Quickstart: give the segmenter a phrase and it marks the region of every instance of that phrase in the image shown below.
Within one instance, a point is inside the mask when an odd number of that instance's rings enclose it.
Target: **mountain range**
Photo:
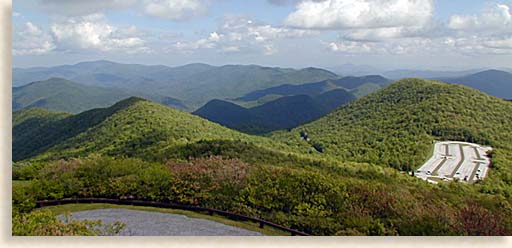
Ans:
[[[494,96],[506,99],[512,99],[512,73],[504,71],[498,70],[487,70],[480,72],[460,77],[446,78],[439,78],[438,80],[447,82],[452,83],[465,85],[481,91]]]
[[[358,96],[363,96],[372,92],[390,83],[391,80],[375,75],[369,75],[371,76],[353,77],[345,77],[334,80],[326,80],[318,82],[296,85],[285,84],[274,87],[259,90],[248,93],[241,97],[234,99],[236,101],[246,102],[257,101],[269,96],[283,96],[302,95],[317,96],[328,91],[335,89],[342,89],[354,92],[356,92]],[[370,91],[363,89],[371,89]]]
[[[211,121],[239,131],[254,134],[258,134],[265,133],[280,129],[287,129],[295,127],[318,118],[328,113],[341,105],[356,99],[354,95],[347,91],[342,89],[336,89],[314,96],[297,94],[297,95],[281,97],[275,100],[267,102],[261,105],[250,108],[246,108],[227,101],[217,100],[212,100],[192,114],[200,116]]]
[[[160,96],[156,94],[152,94],[137,92],[125,89],[111,88],[78,84],[74,82],[60,78],[50,78],[49,80],[33,82],[27,85],[12,88],[12,105],[14,111],[25,108],[38,107],[59,112],[78,113],[90,109],[110,106],[116,102],[131,96],[136,96],[143,97],[170,106],[180,109],[185,109],[187,108],[180,100],[169,97]]]
[[[149,94],[156,94],[176,98],[181,100],[192,109],[196,108],[213,99],[219,99],[234,98],[252,91],[287,83],[292,84],[300,84],[330,79],[336,79],[340,77],[329,71],[317,68],[292,69],[286,68],[275,68],[252,65],[235,65],[213,66],[205,64],[192,64],[176,67],[171,67],[160,65],[148,66],[150,65],[123,64],[106,61],[81,62],[74,65],[68,65],[52,67],[20,68],[13,69],[13,86],[21,86],[36,81],[46,80],[53,77],[57,77],[87,85],[118,88]]]
[[[377,92],[345,104],[323,117],[288,131],[276,131],[269,139],[242,134],[191,114],[138,98],[128,98],[108,108],[94,109],[75,115],[52,113],[45,110],[24,110],[13,113],[14,128],[32,119],[33,132],[13,132],[13,156],[16,161],[45,153],[44,157],[78,156],[97,151],[109,154],[142,153],[151,147],[160,151],[166,146],[181,145],[201,140],[220,139],[250,141],[270,148],[291,146],[295,152],[306,154],[318,154],[338,160],[374,163],[401,169],[419,166],[428,155],[430,143],[435,139],[461,140],[494,146],[504,159],[512,159],[505,151],[512,151],[511,136],[512,103],[488,95],[468,87],[418,79],[407,79],[392,84]],[[223,101],[213,101],[210,105],[235,109],[220,113],[221,117],[226,119],[243,117],[250,120],[257,111],[279,109],[274,105],[249,110]],[[304,96],[298,96],[299,102],[306,102]]]
[[[245,135],[185,112],[136,97],[131,97],[106,108],[93,109],[74,115],[68,115],[56,114],[40,109],[21,110],[13,113],[13,160],[17,161],[37,156],[41,159],[54,159],[59,157],[78,156],[99,152],[107,154],[123,154],[130,156],[141,154],[151,149],[155,149],[165,154],[165,147],[179,146],[203,140],[242,140],[265,144],[265,138]]]
[[[512,232],[510,207],[512,191],[512,124],[512,102],[497,98],[466,86],[419,79],[404,79],[386,86],[378,91],[345,104],[323,117],[292,129],[277,131],[264,137],[244,134],[183,111],[135,97],[124,99],[109,107],[90,110],[76,114],[56,113],[37,108],[25,109],[13,113],[13,157],[16,174],[36,178],[31,186],[13,195],[13,205],[31,201],[22,192],[33,194],[35,199],[71,197],[121,197],[134,194],[139,199],[156,201],[160,200],[215,208],[260,218],[316,235],[504,235]],[[492,167],[485,180],[471,185],[453,182],[432,185],[406,173],[420,166],[430,157],[434,140],[460,140],[492,146]]]

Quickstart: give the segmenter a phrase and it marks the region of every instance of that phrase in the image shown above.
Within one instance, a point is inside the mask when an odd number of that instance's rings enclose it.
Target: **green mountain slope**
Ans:
[[[306,95],[285,96],[256,107],[246,108],[227,101],[213,100],[194,112],[194,114],[209,120],[239,131],[254,134],[260,134],[282,129],[289,129],[316,119],[328,113],[341,105],[356,99],[354,95],[342,89],[338,89],[329,91],[314,97]]]
[[[314,68],[295,69],[266,67],[254,65],[236,65],[214,66],[203,64],[193,64],[176,67],[139,65],[135,64],[123,64],[106,61],[93,61],[80,63],[75,65],[68,65],[44,68],[29,68],[25,69],[15,68],[13,72],[13,85],[18,86],[34,81],[45,80],[52,77],[59,77],[83,84],[97,86],[112,87],[150,94],[156,94],[168,96],[184,100],[186,105],[195,108],[200,106],[213,99],[219,99],[234,98],[252,91],[286,83],[295,84],[300,84],[338,78],[336,74],[322,69]]]
[[[25,137],[24,141],[13,145],[15,153],[31,160],[15,164],[13,170],[18,178],[36,178],[21,189],[13,189],[13,209],[29,211],[34,200],[74,197],[99,197],[120,198],[131,196],[141,200],[161,201],[215,208],[272,221],[281,225],[318,235],[509,235],[512,231],[510,158],[510,116],[512,104],[465,87],[420,80],[404,80],[378,92],[343,106],[332,114],[306,125],[310,144],[300,138],[303,127],[268,138],[245,135],[184,112],[137,98],[126,99],[108,108],[92,110],[53,121],[36,129],[37,136]],[[337,156],[333,149],[345,149],[358,152],[368,148],[368,140],[375,137],[381,145],[375,148],[377,153],[388,152],[405,144],[415,151],[403,150],[401,155],[412,159],[428,152],[423,151],[418,155],[418,147],[428,149],[434,136],[453,139],[468,139],[478,142],[488,142],[496,148],[490,177],[482,182],[472,185],[452,183],[433,185],[388,167],[342,160],[370,160],[362,155],[349,157]],[[310,147],[320,139],[353,141],[324,147],[323,154]],[[372,160],[382,165],[384,157]],[[469,102],[476,106],[464,106]],[[278,140],[290,143],[285,145]]]
[[[18,139],[23,136],[36,136],[39,128],[49,125],[54,122],[59,121],[71,115],[66,113],[61,113],[51,112],[47,110],[39,108],[30,108],[22,110],[13,112],[12,121],[13,131],[12,129],[13,137],[13,144],[19,144]]]
[[[52,112],[45,109],[39,108],[30,108],[17,111],[13,112],[12,117],[12,121],[13,127],[17,126],[23,123],[32,122],[36,122],[40,124],[40,125],[44,125],[52,122],[69,116],[70,114],[66,113],[62,113]]]
[[[117,103],[109,108],[95,109],[71,116],[42,127],[29,134],[15,133],[16,141],[13,145],[13,159],[16,161],[38,156],[38,159],[48,159],[86,155],[92,153],[100,153],[119,156],[130,156],[143,155],[150,150],[153,151],[149,154],[159,153],[166,149],[203,140],[242,140],[246,142],[255,142],[259,144],[266,144],[267,138],[254,137],[242,134],[188,113],[138,98],[133,97]],[[270,149],[273,144],[267,145]]]
[[[379,85],[374,83],[365,83],[356,88],[351,90],[351,93],[355,95],[355,96],[359,98],[370,94],[379,90],[383,87]]]
[[[460,140],[494,146],[496,154],[493,161],[496,174],[500,171],[502,179],[511,185],[512,173],[512,103],[482,93],[468,87],[418,79],[406,79],[393,84],[382,90],[345,105],[332,113],[318,120],[288,132],[279,132],[273,135],[273,138],[301,148],[305,152],[311,151],[313,145],[322,148],[323,155],[344,161],[370,162],[405,170],[410,170],[420,165],[430,156],[433,140]],[[310,142],[303,140],[306,135]]]
[[[182,109],[187,108],[179,100],[168,97],[164,97],[156,95],[152,95],[120,89],[84,85],[63,79],[59,78],[52,78],[45,81],[39,81],[20,87],[13,88],[13,110],[15,111],[24,108],[37,107],[55,111],[78,113],[90,109],[109,106],[122,99],[132,96],[140,96],[147,97],[155,101]]]

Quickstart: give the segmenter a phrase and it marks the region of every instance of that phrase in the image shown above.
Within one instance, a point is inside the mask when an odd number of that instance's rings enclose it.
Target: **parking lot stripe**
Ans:
[[[479,167],[481,166],[479,165],[483,163],[480,162],[475,162],[475,168],[474,168],[470,178],[469,182],[474,182],[475,180],[475,176]]]
[[[473,147],[474,150],[476,155],[477,155],[477,158],[478,160],[482,160],[483,159],[480,154],[480,153],[477,148],[478,147]]]
[[[445,157],[434,170],[432,173],[432,175],[438,175],[438,172],[440,168],[444,165],[447,160],[447,158]]]
[[[460,154],[460,161],[457,165],[455,169],[453,171],[451,175],[450,173],[450,177],[454,177],[456,173],[459,169],[463,163],[465,159],[464,154],[463,148],[461,144],[459,144]]]

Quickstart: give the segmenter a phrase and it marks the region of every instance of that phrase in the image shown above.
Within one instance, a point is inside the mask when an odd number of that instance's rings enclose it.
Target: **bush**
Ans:
[[[12,232],[13,236],[69,236],[73,235],[80,236],[87,236],[100,235],[105,236],[118,234],[125,225],[119,222],[109,225],[105,225],[100,221],[79,221],[68,219],[66,223],[60,220],[49,211],[35,211],[35,212],[24,214],[20,214],[16,212],[13,213],[13,223]]]

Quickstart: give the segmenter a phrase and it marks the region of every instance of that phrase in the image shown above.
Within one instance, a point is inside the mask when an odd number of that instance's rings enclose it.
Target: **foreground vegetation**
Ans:
[[[136,98],[125,100],[109,108],[89,111],[81,114],[52,120],[43,125],[36,125],[33,134],[16,133],[13,155],[18,161],[13,166],[13,177],[17,180],[30,180],[30,183],[16,183],[13,193],[13,205],[20,216],[30,216],[36,200],[78,197],[134,198],[216,208],[264,219],[316,235],[512,235],[512,124],[512,104],[465,87],[412,79],[402,81],[347,105],[321,119],[290,131],[278,132],[269,138],[245,135],[183,112]],[[469,141],[494,146],[493,167],[485,181],[473,185],[454,183],[430,184],[404,173],[422,164],[430,156],[434,139]]]
[[[512,223],[509,214],[512,206],[504,197],[479,194],[469,187],[454,183],[438,187],[410,178],[393,179],[394,175],[383,174],[380,180],[346,177],[341,173],[326,173],[322,170],[269,166],[253,166],[237,159],[228,159],[220,157],[198,158],[185,162],[168,161],[164,164],[148,162],[137,159],[119,159],[94,155],[86,158],[54,162],[43,168],[29,186],[20,187],[14,191],[13,204],[21,212],[30,212],[36,199],[58,199],[66,197],[87,197],[130,198],[211,207],[260,218],[303,231],[318,235],[501,235],[510,234]],[[394,183],[382,183],[390,180]]]

